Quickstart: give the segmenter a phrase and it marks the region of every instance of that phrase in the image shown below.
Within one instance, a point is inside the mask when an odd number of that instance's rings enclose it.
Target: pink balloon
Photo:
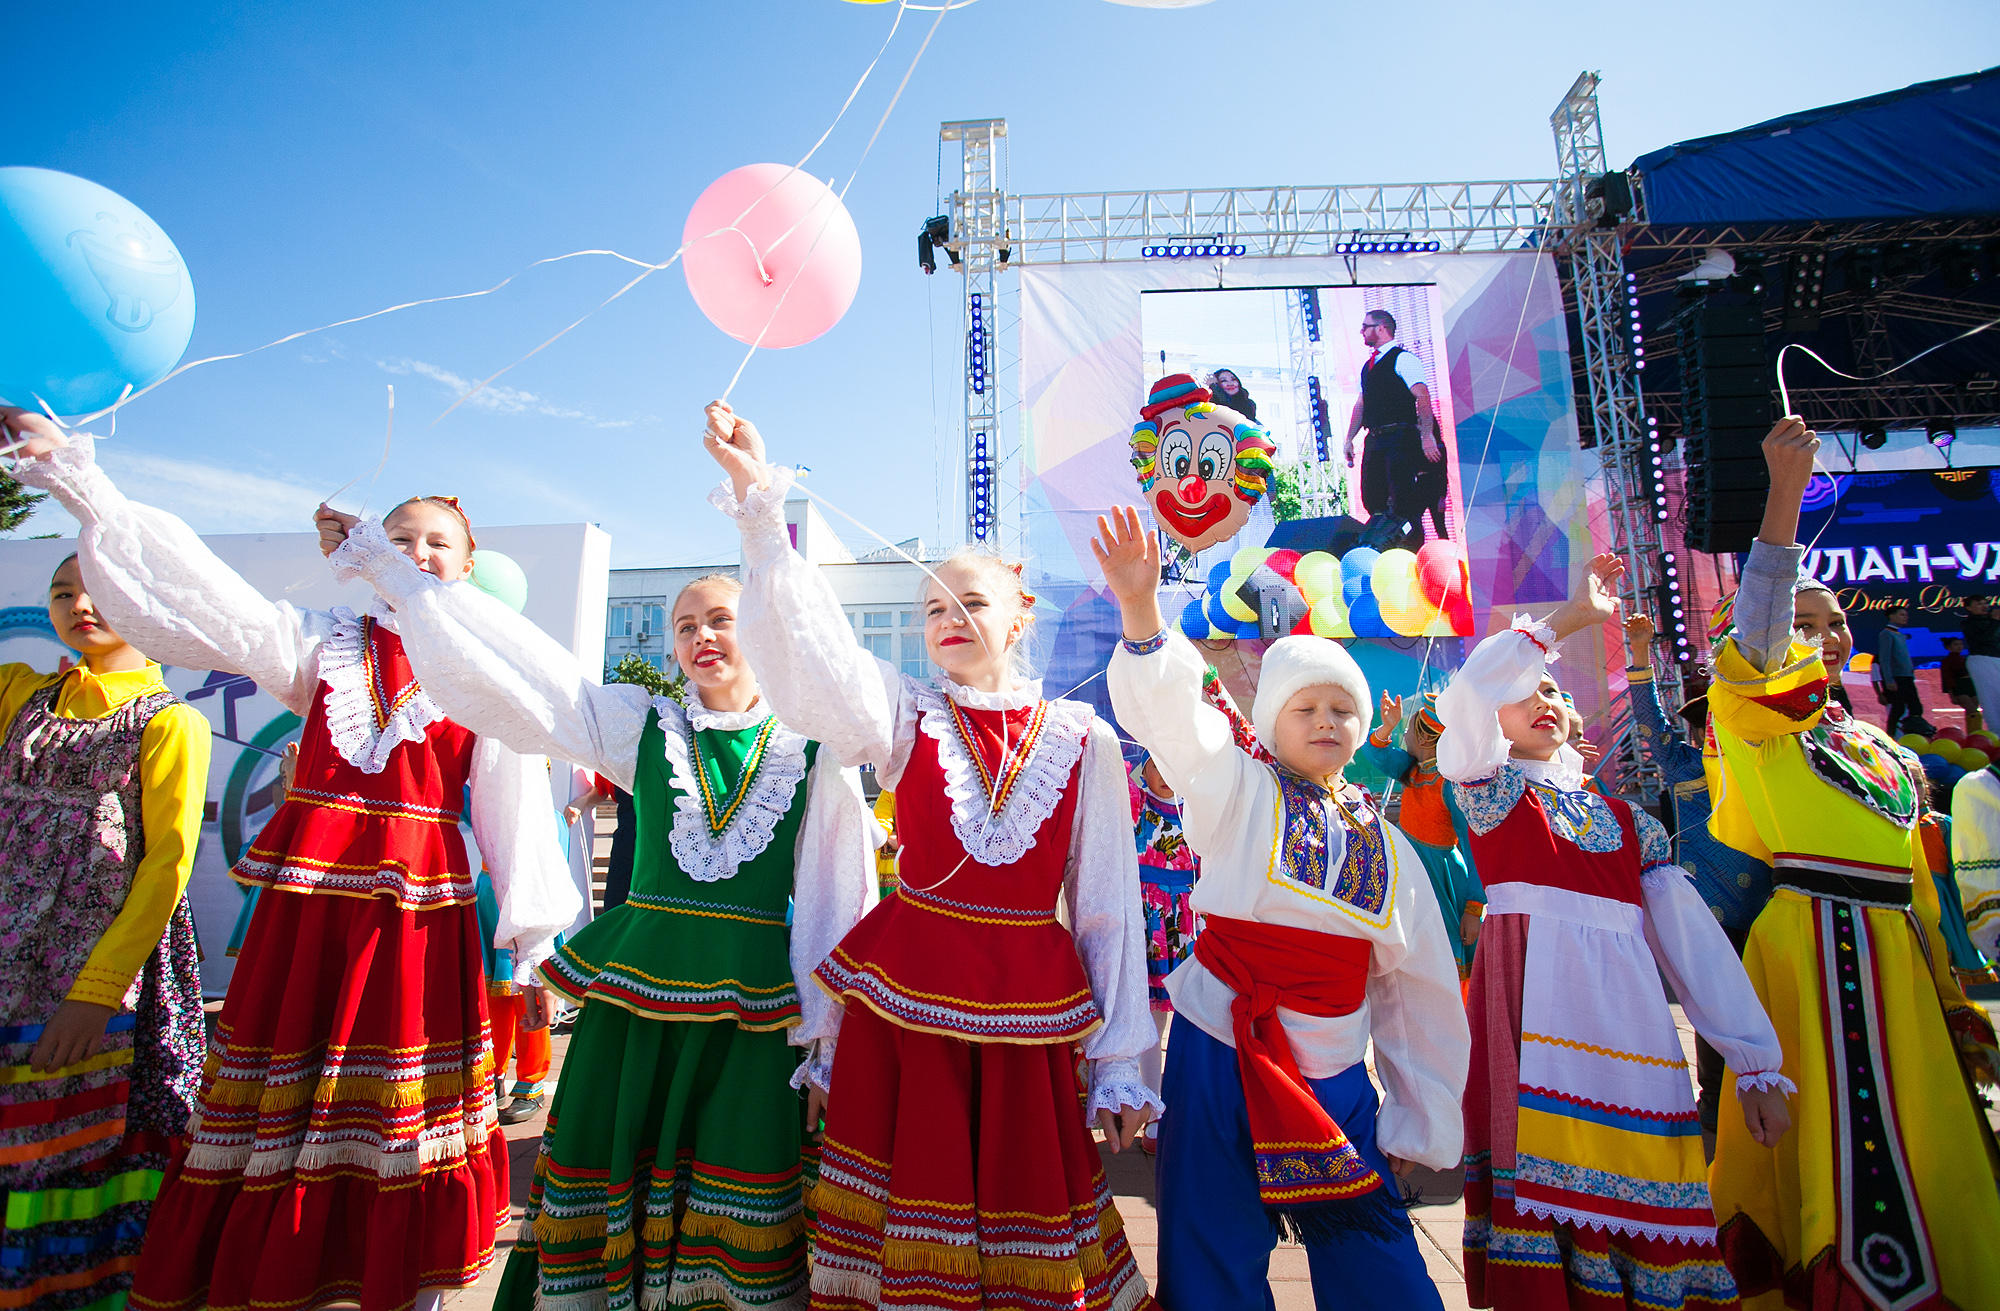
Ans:
[[[850,214],[824,182],[780,164],[756,164],[735,169],[713,182],[696,201],[684,226],[682,268],[695,302],[716,327],[740,341],[777,349],[815,340],[834,326],[850,306],[858,288],[862,263],[859,235]]]

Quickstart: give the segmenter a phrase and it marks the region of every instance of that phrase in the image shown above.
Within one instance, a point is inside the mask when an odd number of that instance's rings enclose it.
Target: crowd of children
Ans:
[[[0,1308],[426,1311],[489,1267],[510,1197],[502,1123],[542,1110],[552,998],[579,1008],[498,1300],[511,1311],[925,1307],[1249,1310],[1271,1306],[1267,1264],[1281,1237],[1303,1241],[1320,1308],[1441,1308],[1408,1209],[1463,1192],[1465,1272],[1472,1306],[1932,1310],[2000,1305],[2000,1153],[1982,1109],[2000,1047],[1964,982],[1986,979],[2000,929],[2000,782],[1983,770],[1934,800],[1920,765],[1836,695],[1850,641],[1837,596],[1798,572],[1797,520],[1818,439],[1788,418],[1764,442],[1772,489],[1758,540],[1714,629],[1713,679],[1672,714],[1653,690],[1650,623],[1624,619],[1635,728],[1667,785],[1662,821],[1588,778],[1580,717],[1554,676],[1565,639],[1619,621],[1617,557],[1593,559],[1566,604],[1480,641],[1442,688],[1379,696],[1339,642],[1291,636],[1265,647],[1247,722],[1161,608],[1159,539],[1129,507],[1101,517],[1092,550],[1123,627],[1106,675],[1117,728],[1082,701],[1046,696],[1024,662],[1036,603],[1017,566],[968,550],[930,568],[919,607],[935,683],[907,677],[857,645],[828,583],[789,546],[781,508],[795,475],[769,461],[756,427],[716,402],[703,440],[725,477],[710,499],[741,531],[743,571],[690,582],[671,608],[682,700],[597,680],[528,619],[472,586],[473,526],[453,497],[414,498],[377,522],[322,509],[317,525],[333,571],[374,591],[368,612],[312,613],[261,597],[173,516],[126,499],[95,464],[90,438],[6,410],[20,480],[55,493],[83,531],[49,585],[50,621],[81,662],[53,676],[0,666],[0,1043]],[[209,734],[153,661],[250,676],[306,721],[284,804],[232,873],[259,891],[226,1000],[205,1036],[186,886],[202,814]],[[548,759],[595,771],[591,794],[629,799],[630,890],[567,939],[580,904],[555,836]],[[1091,1131],[1108,1149],[1156,1155],[1158,1287],[1140,1274]],[[521,1059],[516,1116],[498,1106],[509,1048]],[[1358,758],[1392,780],[1376,797],[1346,779]],[[1698,1034],[1697,1085],[1683,1056],[1673,1005]],[[464,797],[485,869],[471,867],[456,824]],[[890,798],[869,813],[857,766]]]

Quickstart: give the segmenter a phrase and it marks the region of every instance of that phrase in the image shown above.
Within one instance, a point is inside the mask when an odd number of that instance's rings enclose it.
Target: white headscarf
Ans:
[[[1277,717],[1291,697],[1303,688],[1333,683],[1349,692],[1365,725],[1372,715],[1368,681],[1349,653],[1335,641],[1313,636],[1289,636],[1276,641],[1264,652],[1251,718],[1258,740],[1268,748],[1275,743]]]

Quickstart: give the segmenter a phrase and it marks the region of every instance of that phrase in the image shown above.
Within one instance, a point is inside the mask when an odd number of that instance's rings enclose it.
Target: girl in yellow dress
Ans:
[[[2000,1306],[2000,1156],[1972,1094],[1971,1078],[1991,1079],[1996,1052],[1991,1024],[1954,981],[1917,825],[1925,810],[1922,771],[1910,754],[1830,701],[1829,684],[1852,646],[1835,594],[1798,577],[1797,523],[1819,440],[1796,418],[1786,418],[1764,440],[1772,484],[1765,516],[1717,648],[1711,693],[1713,833],[1720,840],[1772,864],[1776,891],[1750,930],[1744,965],[1782,1041],[1785,1073],[1797,1082],[1793,1132],[1772,1148],[1760,1147],[1728,1116],[1721,1123],[1710,1183],[1725,1255],[1747,1308],[1879,1308],[1886,1311]]]

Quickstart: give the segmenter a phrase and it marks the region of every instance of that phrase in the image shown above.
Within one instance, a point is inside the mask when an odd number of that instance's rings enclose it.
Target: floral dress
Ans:
[[[1199,872],[1199,859],[1187,842],[1181,828],[1179,803],[1158,797],[1139,780],[1136,770],[1130,790],[1146,937],[1149,1006],[1155,1012],[1172,1014],[1173,1006],[1166,988],[1166,977],[1191,954],[1200,925],[1189,903]]]

